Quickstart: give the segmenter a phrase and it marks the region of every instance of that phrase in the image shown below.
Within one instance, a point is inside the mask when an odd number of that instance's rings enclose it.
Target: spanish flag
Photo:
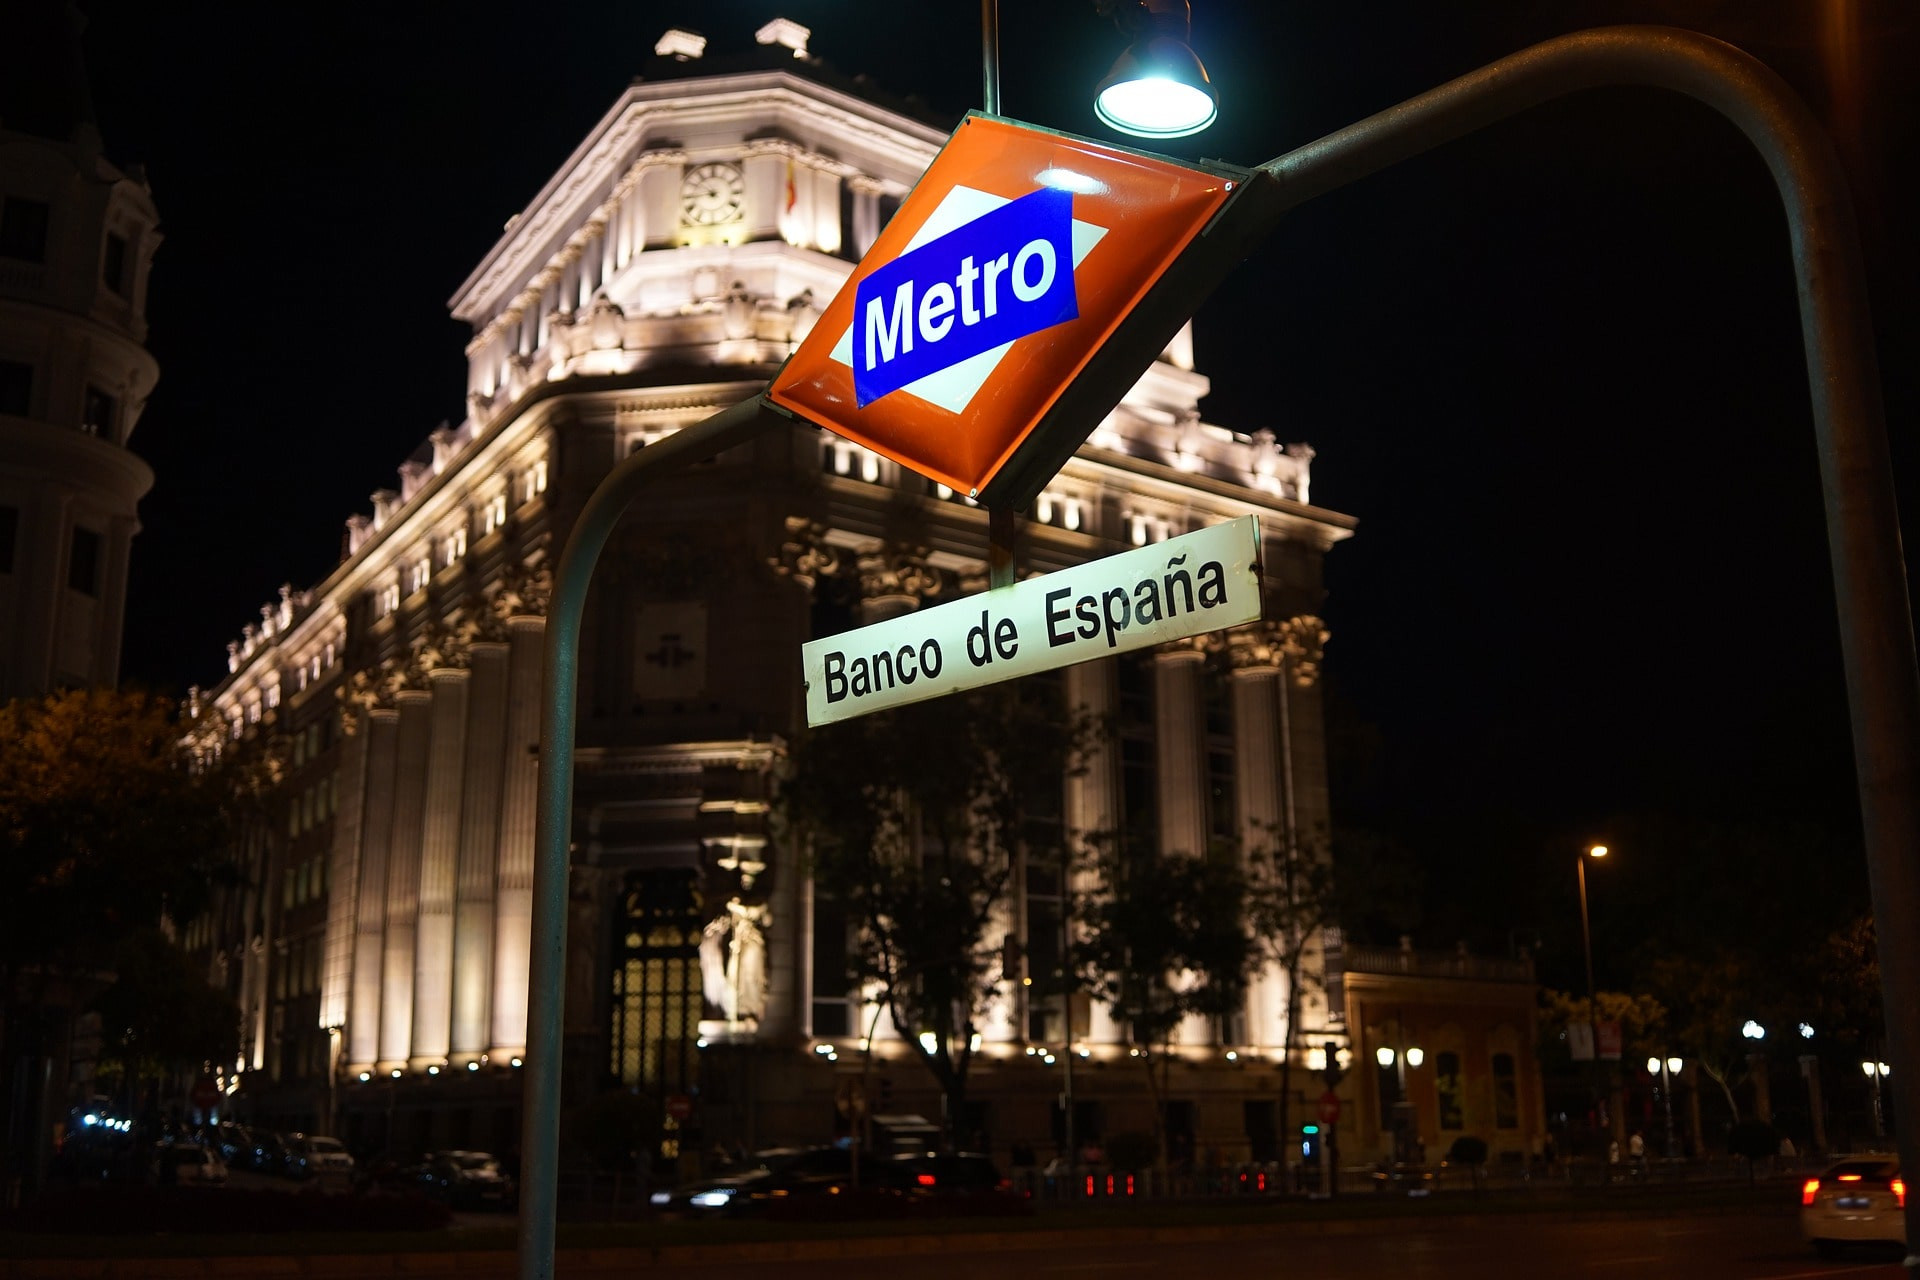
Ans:
[[[787,213],[793,213],[797,203],[797,191],[794,161],[789,157],[787,162],[786,181],[786,200],[785,209]]]

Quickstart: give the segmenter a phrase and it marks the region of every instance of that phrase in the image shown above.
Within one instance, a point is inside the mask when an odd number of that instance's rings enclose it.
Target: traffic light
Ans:
[[[1330,1040],[1323,1043],[1325,1066],[1321,1074],[1328,1089],[1335,1089],[1346,1076],[1346,1070],[1338,1065],[1339,1044]]]

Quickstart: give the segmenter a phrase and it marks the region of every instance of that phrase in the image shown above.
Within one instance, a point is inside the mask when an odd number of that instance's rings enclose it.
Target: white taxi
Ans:
[[[1831,1255],[1847,1244],[1870,1243],[1904,1245],[1907,1239],[1905,1221],[1906,1186],[1896,1157],[1880,1155],[1863,1155],[1843,1158],[1815,1178],[1804,1180],[1801,1197],[1801,1234],[1822,1254]]]

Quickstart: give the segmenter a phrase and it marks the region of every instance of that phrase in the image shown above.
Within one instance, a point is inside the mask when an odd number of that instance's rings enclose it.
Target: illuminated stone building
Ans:
[[[145,348],[148,267],[160,240],[157,212],[142,174],[118,168],[105,158],[80,63],[79,14],[67,6],[42,4],[12,20],[0,66],[0,700],[117,681],[130,550],[138,525],[136,505],[154,482],[150,467],[128,449],[129,438],[158,377],[158,364]]]
[[[464,419],[433,434],[347,527],[344,561],[320,584],[282,591],[230,651],[227,677],[199,700],[233,742],[282,754],[281,809],[249,845],[264,892],[188,929],[247,1010],[238,1110],[268,1124],[333,1128],[356,1146],[517,1145],[519,1064],[525,1055],[537,726],[548,571],[586,498],[617,460],[763,387],[872,241],[947,134],[809,56],[804,27],[776,20],[742,58],[706,57],[701,38],[677,30],[456,292],[451,312],[472,327]],[[659,1096],[692,1094],[701,1141],[802,1141],[830,1136],[872,1007],[845,985],[846,914],[814,888],[769,821],[777,774],[802,715],[798,650],[805,638],[983,588],[986,511],[847,441],[799,429],[762,436],[651,492],[625,519],[599,570],[584,627],[565,1025],[568,1096],[619,1083]],[[1328,814],[1319,684],[1321,559],[1353,521],[1309,504],[1311,449],[1202,420],[1207,383],[1183,332],[1032,507],[1021,569],[1040,573],[1253,512],[1261,518],[1270,621],[1201,642],[1067,670],[1068,693],[1118,726],[1085,775],[1063,781],[1062,814],[1076,830],[1147,826],[1164,850],[1195,850],[1255,827],[1324,831]],[[1186,1137],[1228,1155],[1271,1154],[1285,989],[1268,975],[1230,1026],[1188,1037],[1173,1084]],[[1001,1148],[1018,1139],[1046,1149],[1060,1079],[1034,1047],[1066,1048],[1064,1013],[1010,985],[973,1076],[974,1127]],[[1073,1018],[1079,1133],[1147,1127],[1145,1092],[1122,1029],[1096,1007]],[[939,1114],[931,1079],[884,1025],[876,1043],[876,1109]],[[1060,889],[1036,874],[1018,887],[1014,927],[1033,951],[1059,932]],[[1318,987],[1301,1002],[1302,1044],[1343,1034]]]

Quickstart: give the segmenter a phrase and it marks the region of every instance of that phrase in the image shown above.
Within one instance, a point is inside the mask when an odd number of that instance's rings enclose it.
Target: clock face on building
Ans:
[[[709,162],[688,169],[684,175],[681,190],[683,214],[687,222],[698,225],[712,225],[732,221],[739,217],[743,204],[744,182],[741,170],[733,164]]]

